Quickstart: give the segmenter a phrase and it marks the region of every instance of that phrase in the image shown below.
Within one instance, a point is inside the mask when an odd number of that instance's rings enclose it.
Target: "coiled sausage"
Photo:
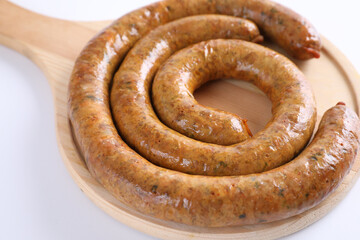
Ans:
[[[140,40],[128,54],[115,76],[111,92],[111,105],[114,118],[122,137],[145,158],[160,166],[187,173],[206,175],[235,175],[255,173],[268,170],[290,161],[294,156],[300,152],[310,139],[316,121],[316,111],[314,98],[310,87],[301,71],[288,59],[273,51],[256,44],[232,40],[216,40],[203,43],[187,50],[185,54],[179,53],[187,61],[186,66],[189,70],[194,70],[194,74],[206,77],[214,73],[222,77],[240,78],[251,82],[255,84],[266,93],[273,103],[272,111],[274,115],[265,128],[249,140],[230,146],[224,146],[205,143],[188,138],[168,128],[159,121],[152,107],[149,91],[154,74],[164,60],[172,53],[182,47],[203,39],[203,34],[208,34],[205,29],[195,35],[185,35],[186,32],[192,32],[193,24],[184,25],[182,19],[159,27]],[[157,98],[166,101],[177,94],[165,93]],[[199,59],[200,64],[191,64],[191,58]],[[205,63],[207,70],[199,70]],[[200,58],[205,55],[203,63]],[[182,69],[175,69],[181,73]],[[165,34],[171,32],[170,36]]]
[[[293,55],[300,59],[306,59],[319,56],[320,46],[320,37],[306,20],[293,12],[270,1],[250,0],[168,0],[141,8],[119,19],[89,42],[76,61],[69,86],[69,116],[81,151],[92,175],[102,183],[106,189],[127,205],[141,212],[163,219],[202,226],[222,226],[248,224],[275,220],[285,218],[301,212],[315,205],[330,193],[339,183],[350,167],[359,147],[358,139],[359,131],[358,120],[354,113],[342,106],[337,106],[326,115],[311,148],[290,163],[265,173],[242,176],[216,177],[190,175],[169,170],[153,165],[126,145],[119,135],[113,123],[109,103],[109,93],[112,77],[125,55],[137,40],[159,25],[181,18],[192,15],[216,13],[246,17],[256,22],[267,36],[271,38]],[[324,153],[317,156],[317,152]]]

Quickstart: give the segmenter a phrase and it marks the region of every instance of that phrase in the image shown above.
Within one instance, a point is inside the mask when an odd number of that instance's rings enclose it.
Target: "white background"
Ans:
[[[155,239],[121,224],[113,219],[93,204],[80,190],[70,176],[62,162],[57,146],[55,133],[54,112],[50,88],[42,72],[31,61],[10,49],[0,45],[0,110],[0,147],[2,157],[0,171],[0,239],[88,239]],[[318,30],[338,47],[350,60],[360,73],[360,49],[359,16],[360,2],[352,0],[339,0],[318,1],[312,0],[292,1],[278,0],[282,3],[290,7],[311,20]],[[54,17],[72,20],[101,20],[114,19],[151,1],[130,0],[128,4],[118,0],[65,0],[59,1],[37,0],[13,0],[13,2],[39,13]],[[360,229],[360,180],[339,205],[322,219],[303,230],[284,239],[359,239]]]

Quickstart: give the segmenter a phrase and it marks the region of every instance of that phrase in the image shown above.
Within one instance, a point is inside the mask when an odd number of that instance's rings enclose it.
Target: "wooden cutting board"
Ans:
[[[272,223],[238,227],[208,228],[188,226],[160,220],[145,216],[127,207],[117,200],[110,194],[91,176],[74,143],[67,115],[67,86],[74,61],[87,41],[110,22],[73,22],[50,18],[30,12],[4,0],[0,0],[0,43],[16,50],[33,60],[44,71],[51,86],[55,105],[57,134],[59,148],[65,164],[70,173],[83,192],[98,206],[110,215],[121,222],[138,230],[157,237],[167,239],[272,239],[291,234],[307,226],[321,218],[340,202],[353,185],[359,176],[360,158],[358,157],[353,167],[337,190],[318,206],[300,215],[284,220]],[[318,109],[318,121],[327,109],[342,100],[359,114],[360,77],[349,61],[327,40],[323,38],[322,58],[305,62],[294,60],[300,69],[305,73],[313,88],[316,97]],[[196,97],[201,103],[233,112],[249,119],[250,128],[255,132],[261,129],[271,117],[270,102],[264,94],[255,87],[244,82],[232,80],[223,80],[209,83],[199,89],[196,93]],[[267,45],[281,52],[275,45]]]

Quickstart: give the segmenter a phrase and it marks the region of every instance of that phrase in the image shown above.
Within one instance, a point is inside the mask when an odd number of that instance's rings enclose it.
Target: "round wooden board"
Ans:
[[[351,170],[342,183],[327,199],[317,206],[301,214],[288,219],[271,223],[237,227],[209,228],[189,226],[156,219],[143,215],[129,208],[116,199],[101,186],[90,174],[74,144],[66,112],[65,99],[63,99],[61,108],[62,112],[58,119],[59,123],[58,133],[60,149],[64,161],[72,176],[85,194],[97,205],[111,216],[123,223],[147,234],[164,239],[273,239],[288,235],[304,228],[321,218],[340,202],[356,181],[359,175],[360,161],[359,155]],[[340,101],[344,102],[359,114],[360,78],[351,64],[329,41],[323,38],[322,58],[308,61],[294,61],[305,74],[313,87],[318,107],[318,122],[326,110]],[[226,80],[208,84],[197,91],[196,96],[201,103],[227,110],[247,117],[253,130],[257,131],[262,128],[270,117],[270,103],[263,93],[251,85],[240,81],[232,80]],[[66,92],[66,83],[63,83],[62,90]],[[276,47],[269,45],[272,49]]]

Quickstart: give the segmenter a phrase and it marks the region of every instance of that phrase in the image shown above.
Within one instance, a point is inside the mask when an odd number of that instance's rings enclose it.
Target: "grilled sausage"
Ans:
[[[244,47],[242,43],[234,42],[230,41],[226,43],[217,40],[217,43],[213,42],[205,43],[188,49],[174,55],[160,68],[155,77],[152,87],[152,97],[153,105],[159,118],[168,126],[177,131],[189,137],[205,142],[226,145],[238,143],[248,138],[243,132],[247,127],[243,119],[233,114],[200,105],[194,98],[193,93],[200,86],[210,80],[222,78],[236,78],[246,80],[255,84],[261,88],[265,87],[265,83],[256,75],[263,74],[267,74],[270,76],[276,76],[275,72],[279,69],[274,69],[265,73],[262,65],[260,67],[259,60],[263,66],[269,63],[262,60],[262,56],[254,56],[258,53],[253,49],[255,51],[239,53],[239,48],[244,52]],[[282,88],[276,86],[276,91],[282,92],[287,91],[285,86]],[[270,93],[270,89],[264,89],[270,97],[276,94]],[[282,76],[283,82],[287,81],[287,76]],[[275,77],[275,81],[281,81]],[[248,131],[249,135],[251,135],[250,129]],[[254,65],[255,60],[258,64]],[[274,102],[279,100],[272,99]],[[273,84],[277,84],[274,80]]]
[[[274,41],[296,58],[301,59],[318,58],[320,55],[321,41],[319,35],[312,25],[306,19],[289,9],[281,5],[268,0],[198,0],[194,1],[190,0],[168,0],[160,3],[161,5],[157,11],[157,14],[162,15],[164,9],[167,16],[172,20],[191,15],[208,14],[214,13],[219,14],[230,15],[247,18],[253,21],[257,24],[264,34]]]
[[[293,12],[270,1],[253,0],[249,1],[241,0],[166,0],[137,10],[119,19],[89,42],[76,61],[69,86],[69,116],[81,151],[92,175],[100,181],[106,189],[127,205],[143,213],[164,219],[189,224],[208,226],[222,226],[270,221],[287,217],[303,211],[313,206],[334,189],[346,172],[358,148],[358,119],[348,110],[341,108],[332,112],[340,111],[340,115],[332,126],[337,126],[335,135],[326,130],[329,124],[323,124],[321,136],[326,139],[331,135],[334,142],[330,144],[338,152],[336,159],[327,154],[317,162],[297,161],[300,166],[295,166],[293,162],[265,174],[263,178],[257,178],[260,174],[236,177],[216,177],[194,176],[169,170],[153,165],[126,145],[119,135],[113,123],[109,103],[109,90],[113,74],[129,49],[143,36],[156,27],[170,21],[192,15],[216,13],[246,17],[256,22],[267,36],[271,38],[293,55],[300,59],[306,59],[319,56],[320,46],[320,37],[307,21]],[[294,179],[302,181],[288,181],[287,174],[282,173],[283,168],[295,171]],[[294,198],[291,192],[296,189],[309,190]],[[279,198],[286,195],[285,205],[280,205]],[[313,183],[308,183],[304,178],[312,175]],[[329,184],[325,179],[334,179],[336,184]],[[279,189],[280,183],[283,183],[290,188]],[[345,147],[338,147],[339,138]],[[321,164],[331,167],[320,168]],[[297,173],[297,167],[301,167]]]
[[[359,148],[359,139],[360,129],[359,120],[354,112],[345,107],[339,105],[326,112],[322,120],[318,131],[311,144],[294,160],[278,168],[263,173],[239,176],[218,177],[196,176],[165,169],[152,164],[131,149],[117,137],[104,139],[99,146],[94,146],[87,154],[87,163],[93,175],[103,184],[105,188],[126,204],[143,213],[159,218],[192,225],[212,227],[249,224],[269,222],[286,218],[303,212],[316,205],[328,196],[340,183],[351,167]],[[114,128],[108,126],[109,131]]]
[[[213,80],[221,78],[235,78],[230,74],[234,74],[235,62],[232,62],[231,67],[223,61],[219,63],[220,58],[224,58],[224,54],[218,52],[223,50],[215,48],[210,44],[202,44],[202,51],[197,51],[192,48],[186,51],[182,51],[169,59],[158,71],[152,85],[152,102],[157,114],[161,121],[171,128],[182,134],[194,139],[205,142],[223,145],[229,145],[241,142],[253,135],[247,125],[246,120],[234,114],[201,105],[194,98],[193,93],[196,89],[209,80]],[[235,60],[236,51],[230,53]],[[240,54],[237,58],[239,63],[242,57]],[[228,44],[225,51],[230,50]],[[234,47],[239,48],[235,43]]]
[[[119,86],[116,79],[113,89],[117,89],[121,88],[120,92],[116,91],[113,98],[117,101],[126,98],[127,94],[124,95],[122,91],[135,91],[144,88],[143,96],[138,100],[133,100],[125,99],[125,103],[130,111],[135,112],[134,107],[126,102],[131,101],[131,104],[140,104],[143,99],[148,98],[147,91],[152,79],[150,73],[155,72],[161,62],[174,50],[202,40],[217,38],[235,38],[258,42],[263,39],[254,23],[242,19],[233,17],[217,15],[202,15],[184,18],[154,30],[150,37],[145,38],[152,42],[151,43],[139,44],[128,56],[120,70],[121,72],[121,77],[116,77],[117,79],[121,78],[122,86]],[[231,131],[235,142],[240,142],[250,137],[245,121],[238,117],[233,117],[234,124],[229,127],[237,127],[237,129]],[[120,116],[126,117],[123,113],[127,111],[115,102],[114,108],[114,112],[122,111]],[[120,119],[118,125],[122,130],[122,127],[131,131],[129,126],[125,126],[122,122],[126,122],[127,120]],[[134,113],[140,119],[138,122],[130,121],[135,124],[139,124],[143,116]],[[135,76],[142,76],[141,81],[134,80]],[[146,99],[146,104],[150,107],[150,100]],[[130,140],[130,144],[140,147],[139,145],[134,143]],[[125,139],[129,131],[124,132]],[[137,137],[132,133],[133,138]],[[157,58],[162,54],[162,58]],[[154,111],[150,111],[154,116]],[[147,69],[143,68],[147,65]],[[146,75],[146,79],[142,77]],[[135,55],[135,58],[130,57]],[[200,33],[195,35],[194,33]]]
[[[114,78],[111,94],[112,113],[119,130],[126,141],[144,157],[156,164],[167,168],[192,174],[211,175],[234,175],[247,174],[265,171],[286,163],[302,150],[310,138],[315,124],[316,116],[315,103],[311,89],[304,76],[291,61],[271,50],[258,45],[238,40],[216,40],[203,43],[187,50],[176,59],[184,57],[187,69],[194,70],[195,75],[207,77],[227,77],[244,79],[255,84],[269,96],[273,103],[272,111],[274,115],[265,128],[249,140],[230,146],[224,146],[205,143],[188,138],[168,128],[160,122],[152,108],[149,91],[154,74],[162,62],[172,53],[182,47],[203,39],[203,34],[207,34],[206,28],[201,31],[193,31],[194,24],[183,24],[184,19],[161,26],[140,40],[128,54]],[[158,97],[166,100],[173,97],[172,93]],[[188,32],[198,32],[195,36],[183,35]],[[190,62],[197,58],[200,64]],[[182,73],[183,69],[176,69]],[[204,69],[200,70],[204,64]]]

